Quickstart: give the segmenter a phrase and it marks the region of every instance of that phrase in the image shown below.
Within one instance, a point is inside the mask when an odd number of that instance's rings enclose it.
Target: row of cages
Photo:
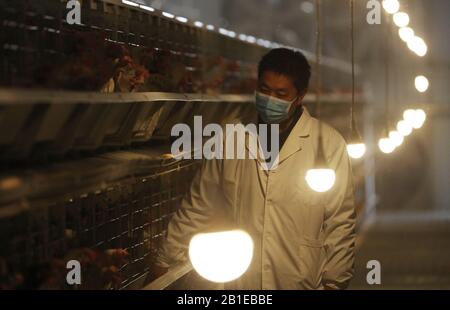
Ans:
[[[253,93],[257,82],[257,65],[262,56],[269,51],[269,47],[224,35],[216,27],[214,31],[164,16],[161,11],[150,11],[124,4],[118,0],[81,0],[81,24],[67,24],[68,11],[65,0],[34,1],[30,0],[5,0],[0,3],[0,52],[2,56],[0,64],[0,86],[107,92],[165,92],[218,94],[223,93],[246,94]],[[328,78],[321,84],[326,92],[348,92],[350,88],[349,65],[342,61],[323,58],[322,72]],[[308,60],[314,61],[314,57],[307,53]]]
[[[147,92],[151,91],[189,93],[248,93],[253,91],[256,81],[257,60],[268,50],[256,44],[251,44],[165,17],[160,14],[125,5],[118,1],[94,0],[81,0],[81,24],[69,25],[66,20],[67,10],[66,1],[56,0],[37,1],[25,0],[4,0],[0,5],[0,46],[2,55],[0,75],[0,84],[6,86],[108,92]]]
[[[166,17],[159,10],[153,12],[124,4],[118,0],[81,0],[81,24],[69,25],[66,19],[68,11],[66,7],[67,1],[59,0],[34,1],[30,0],[5,0],[0,2],[0,146],[0,164],[65,157],[67,154],[109,148],[127,147],[137,143],[146,143],[155,138],[170,139],[171,128],[176,123],[190,123],[195,115],[208,116],[204,123],[223,123],[234,116],[251,113],[249,104],[257,84],[257,62],[268,49],[257,44],[253,44],[213,31]],[[172,94],[190,94],[218,96],[225,94],[230,94],[248,97],[239,103],[227,101],[176,102],[161,100]],[[17,99],[25,88],[29,89],[49,91],[47,99],[37,99],[24,103]],[[113,94],[127,95],[147,93],[162,94],[156,102],[140,98],[125,101],[118,97],[106,97]],[[98,93],[94,101],[87,97],[69,104],[59,104],[69,97],[78,95],[68,91],[83,93]],[[345,73],[327,68],[326,75],[336,85],[345,81]],[[28,97],[37,98],[38,94],[31,93]]]
[[[23,197],[19,200],[0,207],[0,289],[6,290],[17,289],[139,289],[147,284],[150,268],[163,239],[170,219],[179,206],[188,189],[198,167],[198,162],[188,161],[159,168],[147,175],[131,176],[83,191],[79,190],[59,196],[50,195],[36,199],[27,199]],[[73,260],[79,261],[81,268],[81,285],[69,285],[66,278],[68,272],[67,263]],[[19,211],[13,212],[4,212],[5,208]]]
[[[80,156],[86,153],[106,151],[122,148],[128,148],[138,145],[147,144],[152,141],[169,141],[175,138],[171,136],[172,127],[176,124],[185,123],[192,126],[194,116],[202,116],[204,124],[225,122],[247,113],[255,113],[251,104],[224,102],[175,102],[152,102],[91,104],[87,103],[59,104],[16,104],[0,105],[0,165],[7,167],[25,162],[47,162],[73,156]]]

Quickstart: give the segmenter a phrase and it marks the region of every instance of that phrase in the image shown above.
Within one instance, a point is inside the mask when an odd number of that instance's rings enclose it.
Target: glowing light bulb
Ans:
[[[191,239],[189,247],[189,257],[194,269],[204,278],[212,282],[220,283],[224,283],[232,281],[238,278],[244,274],[248,268],[252,260],[253,254],[253,242],[250,236],[245,232],[241,230],[228,231],[211,233],[205,233],[196,235]]]
[[[398,0],[383,0],[382,5],[386,12],[390,14],[394,14],[394,13],[398,12],[399,8],[400,8],[400,4]]]
[[[347,150],[350,157],[354,159],[359,159],[363,157],[366,151],[366,147],[364,143],[359,143],[357,144],[351,144],[347,145]]]
[[[414,121],[412,125],[412,126],[414,129],[418,129],[422,127],[424,124],[426,120],[426,115],[425,111],[421,109],[416,109],[415,112],[416,116]]]
[[[380,139],[378,144],[381,151],[386,154],[392,153],[395,149],[395,144],[388,138],[383,138],[381,139]]]
[[[404,137],[409,136],[412,132],[413,129],[412,124],[410,124],[404,120],[397,122],[397,131],[403,135]]]
[[[426,92],[427,91],[429,87],[429,83],[428,79],[424,76],[420,75],[422,76],[417,76],[415,79],[415,86],[417,90],[418,91],[422,93]]]
[[[323,168],[325,169],[312,169],[308,170],[305,178],[308,184],[314,191],[322,193],[327,191],[331,189],[334,185],[336,178],[335,172],[333,169],[329,169]]]
[[[195,26],[199,28],[203,28],[204,27],[204,23],[199,21],[195,21],[194,24]]]
[[[308,1],[303,1],[300,6],[301,10],[304,12],[308,14],[310,14],[314,12],[314,4]]]
[[[404,111],[403,116],[403,120],[409,124],[412,128],[412,125],[414,122],[416,118],[416,111],[412,109],[408,109]]]
[[[428,50],[428,48],[424,40],[421,38],[417,36],[414,36],[407,41],[408,48],[419,56],[422,57],[426,55]]]
[[[389,134],[389,139],[394,143],[395,147],[399,147],[404,141],[404,136],[400,133],[397,131],[391,131]]]
[[[407,42],[412,39],[415,35],[414,31],[412,28],[408,27],[403,27],[399,29],[399,35],[401,39],[405,42]]]
[[[394,20],[394,22],[399,28],[408,26],[410,19],[408,14],[404,12],[398,12],[394,14],[393,18]]]

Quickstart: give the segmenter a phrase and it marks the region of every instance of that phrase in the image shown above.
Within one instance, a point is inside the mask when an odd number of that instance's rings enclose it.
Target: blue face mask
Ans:
[[[266,95],[257,91],[255,94],[256,100],[256,108],[260,116],[264,122],[269,123],[279,123],[286,119],[288,115],[291,106],[297,99],[297,98],[290,102]]]

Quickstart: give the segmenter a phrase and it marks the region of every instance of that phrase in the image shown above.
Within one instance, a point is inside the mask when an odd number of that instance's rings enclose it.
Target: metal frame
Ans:
[[[221,94],[215,95],[174,93],[152,92],[128,93],[113,93],[83,92],[36,90],[20,89],[0,88],[0,104],[5,105],[30,104],[76,104],[80,103],[99,104],[121,104],[132,103],[155,102],[191,102],[214,103],[218,102],[241,103],[250,103],[254,101],[254,95]],[[323,101],[328,103],[339,102],[349,102],[351,99],[351,95],[333,94],[323,96]],[[314,101],[315,94],[307,94],[304,99],[307,103]]]

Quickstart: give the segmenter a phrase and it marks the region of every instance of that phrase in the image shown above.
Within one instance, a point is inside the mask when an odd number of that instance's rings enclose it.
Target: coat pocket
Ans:
[[[321,286],[322,278],[322,274],[325,263],[325,256],[324,239],[314,239],[306,237],[302,237],[299,242],[299,268],[300,274],[302,281],[301,286],[307,289],[319,289],[322,285]]]

